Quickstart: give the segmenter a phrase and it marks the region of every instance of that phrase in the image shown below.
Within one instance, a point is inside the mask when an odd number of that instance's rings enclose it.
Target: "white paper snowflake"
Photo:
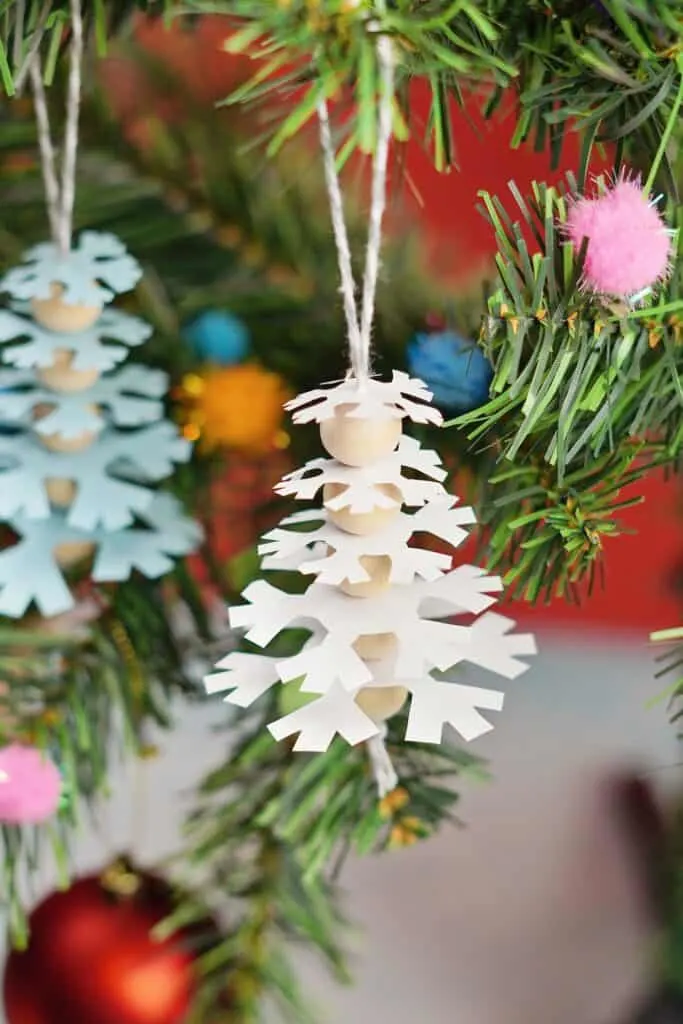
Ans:
[[[107,303],[117,295],[129,291],[135,287],[142,275],[141,267],[127,252],[122,242],[112,234],[85,230],[80,236],[70,252],[64,255],[54,243],[42,243],[33,247],[25,253],[22,265],[11,269],[0,282],[0,289],[21,300],[50,299],[54,283],[63,286],[62,301],[68,305],[96,306]]]
[[[168,494],[157,494],[144,513],[140,515],[141,524],[112,534],[99,529],[91,532],[71,527],[62,513],[56,512],[48,519],[37,520],[18,515],[9,524],[19,537],[18,542],[0,551],[0,613],[16,619],[22,617],[33,603],[45,617],[66,612],[76,605],[62,571],[55,561],[54,550],[59,544],[91,542],[98,546],[92,578],[98,582],[114,582],[127,579],[135,569],[150,578],[158,578],[172,568],[173,558],[188,554],[201,542],[201,528],[185,516],[181,504]]]
[[[123,361],[131,349],[144,343],[152,334],[152,327],[140,319],[114,309],[105,309],[93,326],[85,330],[67,335],[47,330],[31,318],[29,307],[17,303],[10,309],[0,310],[0,343],[26,339],[15,344],[6,344],[2,351],[2,358],[4,362],[19,368],[45,368],[53,365],[57,353],[66,349],[73,352],[72,369],[80,371],[96,370],[103,372],[111,369]]]
[[[179,436],[173,424],[163,421],[133,433],[112,431],[103,432],[98,441],[83,451],[74,453],[51,452],[29,433],[0,437],[0,519],[10,519],[20,514],[36,519],[48,519],[52,514],[46,489],[47,479],[69,479],[77,485],[77,495],[67,514],[68,525],[90,531],[100,526],[109,530],[118,530],[130,524],[135,514],[141,514],[150,506],[155,494],[142,484],[159,481],[171,473],[174,463],[184,461],[190,456],[190,443]]]
[[[67,439],[77,438],[85,432],[100,432],[108,422],[121,427],[137,427],[158,421],[164,413],[163,403],[159,400],[167,391],[168,377],[163,371],[142,366],[131,365],[100,379],[90,388],[76,392],[59,392],[42,386],[33,372],[20,370],[0,370],[0,416],[8,423],[27,425],[31,422],[30,412],[39,404],[52,407],[50,412],[35,424],[36,431],[43,436],[58,434]]]
[[[444,726],[449,725],[466,741],[472,741],[494,728],[481,711],[501,711],[504,701],[503,691],[446,681],[424,672],[411,676],[401,676],[395,661],[368,664],[368,678],[364,685],[378,686],[403,686],[411,695],[405,739],[410,742],[437,743],[442,742]],[[275,739],[282,740],[299,734],[295,749],[305,751],[324,751],[337,734],[353,746],[380,733],[377,725],[354,701],[363,686],[347,687],[336,670],[336,662],[325,659],[328,669],[324,688],[318,686],[319,697],[268,726]],[[493,612],[487,612],[460,635],[461,661],[479,665],[508,679],[518,678],[529,667],[520,659],[536,652],[535,640],[530,635],[510,633],[515,623]],[[265,694],[274,684],[299,678],[300,662],[292,658],[279,662],[263,655],[232,652],[218,663],[215,672],[204,681],[209,694],[228,691],[225,701],[241,707],[248,706]],[[306,677],[300,688],[303,693],[313,692]]]
[[[302,594],[288,594],[263,580],[254,581],[242,594],[250,604],[230,609],[231,626],[247,629],[246,640],[264,648],[283,630],[315,621],[325,629],[325,636],[316,646],[308,647],[287,660],[288,679],[306,675],[304,691],[323,693],[328,684],[331,666],[342,685],[349,690],[368,683],[372,676],[367,664],[358,656],[353,645],[360,636],[394,634],[397,638],[395,670],[397,679],[411,679],[433,669],[444,671],[465,660],[479,664],[480,652],[470,644],[471,627],[438,621],[456,615],[478,615],[495,602],[493,595],[502,589],[501,580],[474,566],[463,565],[435,580],[415,582],[411,585],[391,587],[368,599],[350,597],[336,587],[315,582]]]
[[[333,459],[318,458],[310,461],[303,467],[288,474],[275,487],[276,493],[302,500],[312,500],[325,484],[336,484],[346,488],[339,495],[327,501],[327,507],[335,511],[346,509],[355,514],[371,512],[374,508],[395,508],[397,501],[377,489],[379,485],[391,485],[400,491],[402,503],[410,507],[416,507],[446,493],[440,482],[447,476],[436,453],[422,448],[416,440],[403,436],[395,452],[368,466],[359,468],[346,466]],[[402,472],[404,468],[421,473],[426,479],[408,477]]]
[[[441,425],[442,421],[441,413],[431,405],[432,394],[421,380],[411,378],[403,372],[394,371],[390,383],[373,379],[360,383],[353,378],[326,388],[319,388],[298,396],[286,404],[285,408],[293,413],[294,423],[322,422],[333,418],[340,405],[352,407],[344,414],[350,418],[397,419],[405,417],[417,423]]]
[[[433,499],[413,514],[401,512],[391,524],[375,534],[359,536],[344,532],[328,521],[326,510],[311,510],[295,514],[283,520],[280,527],[265,534],[258,550],[265,570],[291,569],[296,568],[304,575],[315,575],[319,583],[338,585],[347,580],[351,583],[367,582],[370,577],[360,560],[365,557],[387,557],[391,560],[390,584],[410,584],[417,577],[432,581],[451,568],[452,556],[409,545],[411,538],[418,533],[428,533],[445,541],[456,549],[466,538],[468,533],[462,526],[474,524],[475,518],[472,508],[459,506],[457,497],[445,494]],[[304,531],[300,527],[322,521],[317,527]],[[313,549],[320,544],[320,555],[316,557]],[[296,529],[282,529],[288,526]]]

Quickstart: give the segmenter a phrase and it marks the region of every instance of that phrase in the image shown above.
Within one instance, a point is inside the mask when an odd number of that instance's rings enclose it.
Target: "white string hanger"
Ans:
[[[377,53],[380,72],[380,92],[378,110],[377,137],[373,166],[369,220],[360,317],[356,298],[357,288],[354,280],[349,239],[345,219],[342,192],[336,165],[336,157],[331,131],[327,102],[322,98],[317,107],[326,183],[341,280],[341,289],[348,339],[350,363],[349,375],[362,385],[370,377],[372,332],[381,255],[382,227],[386,205],[388,160],[392,131],[394,80],[394,56],[391,42],[387,36],[379,36],[377,44]]]
[[[58,171],[58,161],[51,130],[40,55],[37,49],[33,55],[28,68],[33,92],[41,167],[44,185],[48,218],[53,241],[63,256],[67,255],[71,248],[76,181],[76,174],[82,82],[82,69],[84,46],[83,20],[80,0],[70,0],[70,25],[71,29],[69,74],[67,88],[65,128],[61,154],[61,181]]]

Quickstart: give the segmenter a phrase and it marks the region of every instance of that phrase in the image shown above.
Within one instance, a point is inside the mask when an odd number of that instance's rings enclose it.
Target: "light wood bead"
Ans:
[[[320,437],[325,450],[338,461],[348,466],[357,467],[367,466],[388,456],[396,449],[402,432],[402,419],[362,418],[347,415],[356,407],[352,405],[341,405],[336,408],[334,417],[320,423]]]
[[[408,697],[408,691],[405,687],[399,686],[375,687],[370,686],[362,688],[355,698],[356,704],[376,723],[384,722],[399,712],[404,705]]]
[[[90,306],[65,303],[62,299],[64,289],[62,285],[55,283],[51,285],[51,296],[47,299],[31,299],[32,312],[35,320],[44,327],[57,333],[78,333],[92,326],[102,313],[103,306]]]
[[[362,556],[359,560],[360,565],[364,568],[370,577],[370,580],[352,583],[346,578],[340,585],[340,589],[351,597],[365,598],[374,596],[389,588],[392,564],[390,556]]]
[[[71,393],[89,389],[98,379],[100,375],[98,369],[82,370],[75,370],[71,368],[74,358],[74,352],[66,348],[55,350],[55,358],[52,366],[40,368],[36,372],[37,378],[46,386],[54,391]]]
[[[67,438],[59,433],[46,435],[36,432],[36,436],[44,447],[53,452],[66,453],[72,453],[84,450],[90,446],[97,437],[97,431],[86,431],[74,437]],[[34,409],[33,413],[34,421],[38,422],[50,412],[52,407],[48,404],[41,404]],[[96,405],[88,405],[88,410],[95,413],[99,411]]]
[[[89,541],[74,541],[72,542],[67,542],[57,545],[54,550],[54,557],[57,564],[62,568],[67,569],[86,559],[91,557],[95,550],[96,545]]]
[[[396,652],[397,640],[395,634],[391,633],[383,633],[379,634],[372,634],[362,635],[357,638],[353,645],[355,651],[359,657],[366,661],[382,661],[392,656]]]
[[[58,507],[64,508],[71,505],[76,495],[77,489],[75,482],[72,480],[61,478],[48,478],[45,482],[45,489],[50,503]]]
[[[348,533],[361,536],[367,536],[386,528],[394,520],[401,510],[401,502],[402,494],[397,486],[389,484],[382,484],[375,486],[378,491],[394,500],[396,504],[390,508],[377,507],[368,513],[353,513],[347,508],[336,510],[328,508],[327,502],[337,497],[347,489],[344,484],[329,483],[323,486],[322,501],[327,510],[329,520],[338,528]]]

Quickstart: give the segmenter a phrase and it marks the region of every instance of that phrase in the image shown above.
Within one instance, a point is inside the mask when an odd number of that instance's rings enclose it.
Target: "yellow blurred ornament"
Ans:
[[[292,397],[282,378],[277,374],[253,363],[226,367],[209,367],[201,373],[185,375],[176,394],[181,406],[181,418],[184,436],[206,449],[225,447],[253,454],[258,454],[289,446],[289,437],[282,428],[283,405]]]

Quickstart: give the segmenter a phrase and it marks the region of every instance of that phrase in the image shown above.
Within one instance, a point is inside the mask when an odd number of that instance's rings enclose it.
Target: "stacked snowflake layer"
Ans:
[[[0,341],[5,369],[0,371],[0,519],[12,528],[18,539],[0,552],[0,614],[20,618],[33,603],[44,616],[65,613],[74,603],[64,572],[80,560],[92,559],[92,578],[99,582],[126,580],[135,569],[152,578],[169,571],[173,558],[189,553],[200,542],[200,530],[170,495],[157,492],[153,487],[190,456],[190,445],[163,416],[168,381],[165,373],[139,365],[120,366],[130,351],[148,339],[152,328],[137,318],[103,306],[119,293],[133,288],[142,274],[139,267],[114,236],[86,231],[69,254],[62,256],[53,244],[38,245],[27,253],[21,266],[10,271],[0,283],[12,302],[0,312]]]
[[[396,371],[390,383],[350,381],[303,395],[288,404],[296,423],[319,422],[324,447],[334,457],[316,459],[282,479],[278,493],[311,502],[322,490],[322,505],[287,517],[261,540],[262,569],[298,573],[311,581],[304,592],[289,593],[265,579],[252,583],[243,594],[248,604],[230,610],[231,625],[246,631],[246,641],[264,649],[284,631],[304,627],[311,635],[298,654],[283,658],[232,651],[205,680],[208,692],[227,692],[226,701],[247,707],[277,683],[298,687],[305,702],[268,726],[278,740],[298,735],[295,748],[308,751],[324,751],[337,733],[354,746],[381,733],[383,719],[396,711],[396,693],[410,695],[406,740],[439,743],[446,723],[469,741],[493,728],[482,712],[502,709],[503,692],[444,680],[442,673],[469,662],[511,680],[528,668],[523,658],[536,652],[533,636],[513,633],[514,622],[490,610],[502,588],[501,580],[467,563],[453,568],[453,556],[415,542],[427,534],[456,549],[465,539],[475,514],[444,489],[445,474],[437,455],[401,433],[401,419],[437,424],[442,421],[424,384]]]

